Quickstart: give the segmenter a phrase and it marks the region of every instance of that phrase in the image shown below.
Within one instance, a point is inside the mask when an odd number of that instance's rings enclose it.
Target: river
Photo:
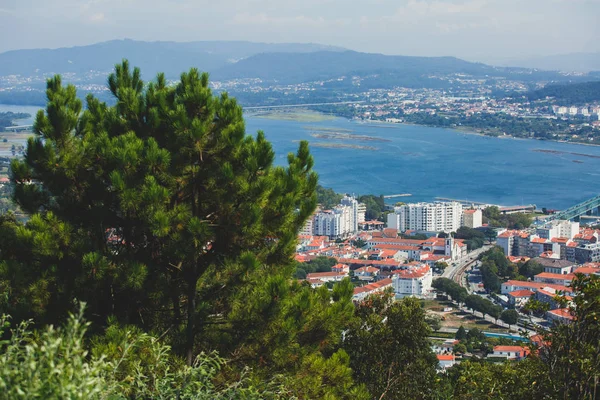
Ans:
[[[405,202],[430,201],[438,197],[450,198],[505,205],[532,204],[542,207],[562,209],[600,193],[597,179],[600,175],[600,147],[545,141],[495,138],[466,134],[453,130],[412,125],[361,123],[340,118],[319,122],[301,122],[276,120],[246,116],[247,133],[253,134],[261,128],[272,143],[276,154],[276,163],[283,165],[286,161],[286,153],[297,150],[298,140],[309,140],[315,161],[315,169],[319,174],[321,185],[343,192],[358,194],[384,194],[411,193],[411,197],[391,199]],[[0,111],[27,112],[33,115],[38,107],[0,106]],[[361,135],[357,138],[332,139],[330,134]],[[32,120],[20,120],[17,124],[29,124]],[[341,144],[346,147],[316,147]]]

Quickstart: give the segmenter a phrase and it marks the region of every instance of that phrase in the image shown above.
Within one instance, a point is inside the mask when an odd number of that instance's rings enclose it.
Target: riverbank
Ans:
[[[463,134],[473,135],[482,137],[504,139],[529,141],[530,140],[544,142],[549,142],[570,144],[587,146],[600,147],[600,143],[594,143],[575,141],[539,138],[523,137],[519,137],[511,135],[501,134],[488,134],[480,132],[471,127],[463,126],[451,126],[453,127],[433,125],[412,123],[410,122],[391,122],[380,120],[366,120],[352,119],[352,121],[356,121],[360,123],[371,123],[380,124],[386,126],[402,125],[411,126],[417,126],[453,130]]]
[[[258,111],[246,111],[245,114],[250,117],[257,118],[274,120],[309,123],[330,121],[339,117],[306,109],[297,109],[295,110],[280,110]]]

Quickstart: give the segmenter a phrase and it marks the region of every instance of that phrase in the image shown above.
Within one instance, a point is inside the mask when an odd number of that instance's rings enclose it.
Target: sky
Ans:
[[[340,46],[359,51],[389,54],[432,56],[454,56],[470,60],[487,62],[575,52],[600,52],[600,0],[300,0],[215,0],[0,0],[0,52],[25,48],[55,48],[89,44],[114,39],[193,41],[198,40],[243,40],[267,42],[309,42]]]

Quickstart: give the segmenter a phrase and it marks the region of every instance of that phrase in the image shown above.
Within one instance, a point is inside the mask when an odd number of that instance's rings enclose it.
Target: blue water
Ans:
[[[529,340],[521,336],[505,334],[501,334],[486,332],[484,332],[484,335],[488,337],[495,338],[503,338],[520,341],[524,341],[529,342]]]
[[[274,120],[246,116],[247,133],[254,134],[261,128],[273,145],[278,164],[286,164],[286,154],[297,149],[299,141],[353,144],[376,147],[376,151],[358,149],[310,147],[315,160],[315,170],[319,173],[321,185],[343,192],[359,194],[387,194],[412,193],[411,197],[395,198],[390,201],[430,201],[437,197],[461,199],[504,205],[533,204],[542,207],[562,209],[600,193],[600,158],[592,158],[568,153],[582,153],[600,157],[600,147],[532,140],[503,139],[464,134],[453,130],[409,125],[359,123],[340,118],[333,120],[315,123]],[[348,129],[353,134],[386,139],[390,142],[350,140],[317,139],[310,136],[310,127]],[[0,106],[0,111],[27,112],[34,114],[39,107]],[[565,152],[558,154],[535,152],[534,148]],[[20,124],[30,124],[32,119],[16,121]]]
[[[297,149],[295,141],[303,139],[313,142],[337,142],[331,139],[316,139],[310,136],[309,126],[348,129],[353,134],[385,138],[391,142],[345,140],[339,142],[378,147],[377,151],[354,149],[311,148],[321,185],[343,192],[362,194],[387,194],[411,193],[412,197],[397,198],[392,201],[430,201],[437,197],[460,199],[503,205],[535,204],[540,208],[565,208],[599,193],[600,159],[568,154],[552,154],[532,151],[538,149],[589,154],[600,157],[600,147],[532,140],[503,139],[464,134],[453,130],[410,125],[361,123],[342,119],[317,123],[306,123],[253,118],[247,118],[247,133],[253,133],[260,128],[273,144],[280,164],[286,163],[286,153]]]

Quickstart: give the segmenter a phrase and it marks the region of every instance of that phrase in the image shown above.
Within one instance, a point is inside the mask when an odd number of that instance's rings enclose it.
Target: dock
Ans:
[[[382,197],[387,198],[406,197],[409,197],[413,195],[409,193],[402,193],[404,194],[399,194],[385,195]]]

